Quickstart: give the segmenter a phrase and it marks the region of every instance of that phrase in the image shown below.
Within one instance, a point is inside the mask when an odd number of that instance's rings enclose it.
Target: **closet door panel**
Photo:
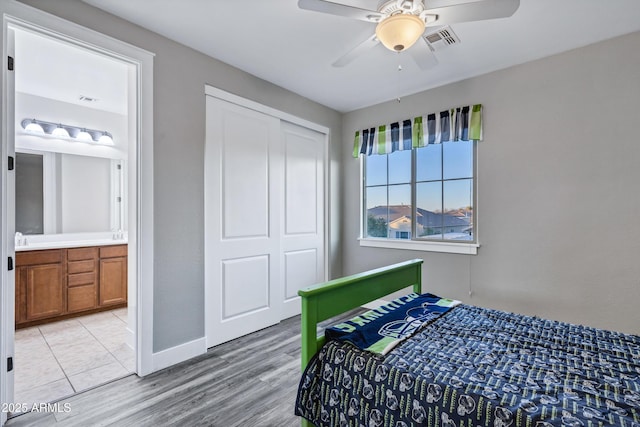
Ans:
[[[205,246],[206,325],[207,347],[213,346],[274,324],[280,321],[282,284],[279,268],[282,164],[281,159],[280,124],[278,119],[207,95],[207,133],[205,155]]]
[[[220,167],[222,200],[222,239],[253,238],[269,238],[269,213],[270,158],[270,121],[253,119],[247,114],[225,111],[222,120],[224,124],[222,130]]]
[[[324,220],[325,198],[324,187],[325,135],[295,124],[284,122],[281,129],[284,146],[284,214],[281,240],[283,259],[284,288],[281,296],[283,303],[282,319],[299,314],[301,310],[301,304],[297,293],[299,289],[321,282],[325,280],[325,243]]]

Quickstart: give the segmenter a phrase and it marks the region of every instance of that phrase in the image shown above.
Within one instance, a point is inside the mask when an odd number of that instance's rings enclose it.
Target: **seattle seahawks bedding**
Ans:
[[[409,336],[417,329],[425,323],[438,317],[460,303],[459,301],[441,298],[428,293],[419,295],[415,293],[411,293],[395,299],[389,303],[363,313],[357,316],[325,329],[325,337],[329,340],[337,340],[348,341],[362,349],[381,354],[386,354],[400,342]]]
[[[555,426],[617,426],[640,427],[640,337],[460,304],[422,326],[385,356],[364,350],[344,341],[329,341],[313,358],[303,373],[296,402],[295,412],[318,426],[446,426],[540,427]]]

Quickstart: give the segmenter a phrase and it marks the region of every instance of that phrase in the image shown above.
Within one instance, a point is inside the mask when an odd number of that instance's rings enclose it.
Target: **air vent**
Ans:
[[[428,32],[423,36],[430,46],[435,50],[440,50],[451,45],[458,44],[460,43],[460,39],[458,37],[453,31],[450,26],[444,26],[432,32]]]
[[[80,101],[83,101],[88,103],[97,102],[98,100],[98,98],[91,97],[82,95],[80,95],[79,98]]]

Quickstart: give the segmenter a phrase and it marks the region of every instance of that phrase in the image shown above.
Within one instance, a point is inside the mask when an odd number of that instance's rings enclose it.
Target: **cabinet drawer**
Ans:
[[[67,312],[74,312],[96,308],[97,304],[97,287],[94,285],[89,285],[85,286],[80,286],[67,289]]]
[[[67,250],[67,256],[69,261],[89,260],[97,258],[98,254],[98,247],[88,247],[86,248],[76,248]]]
[[[54,249],[56,250],[43,250],[19,252],[16,253],[16,266],[36,265],[61,263],[63,260],[63,250]]]
[[[120,257],[127,256],[127,245],[115,245],[111,246],[104,246],[100,248],[100,258],[107,258]]]
[[[81,273],[68,275],[68,287],[80,286],[90,284],[95,284],[96,280],[96,275],[93,271],[89,273]]]
[[[69,274],[81,273],[90,272],[95,272],[96,268],[96,261],[92,259],[93,260],[73,261],[69,262],[67,266],[67,270]]]

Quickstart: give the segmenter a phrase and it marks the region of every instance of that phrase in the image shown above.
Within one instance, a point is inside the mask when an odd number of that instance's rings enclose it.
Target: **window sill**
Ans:
[[[466,243],[432,242],[426,241],[404,240],[376,239],[366,238],[359,238],[359,244],[363,247],[371,247],[392,249],[415,250],[420,251],[435,252],[459,254],[476,255],[480,245],[476,243]]]

